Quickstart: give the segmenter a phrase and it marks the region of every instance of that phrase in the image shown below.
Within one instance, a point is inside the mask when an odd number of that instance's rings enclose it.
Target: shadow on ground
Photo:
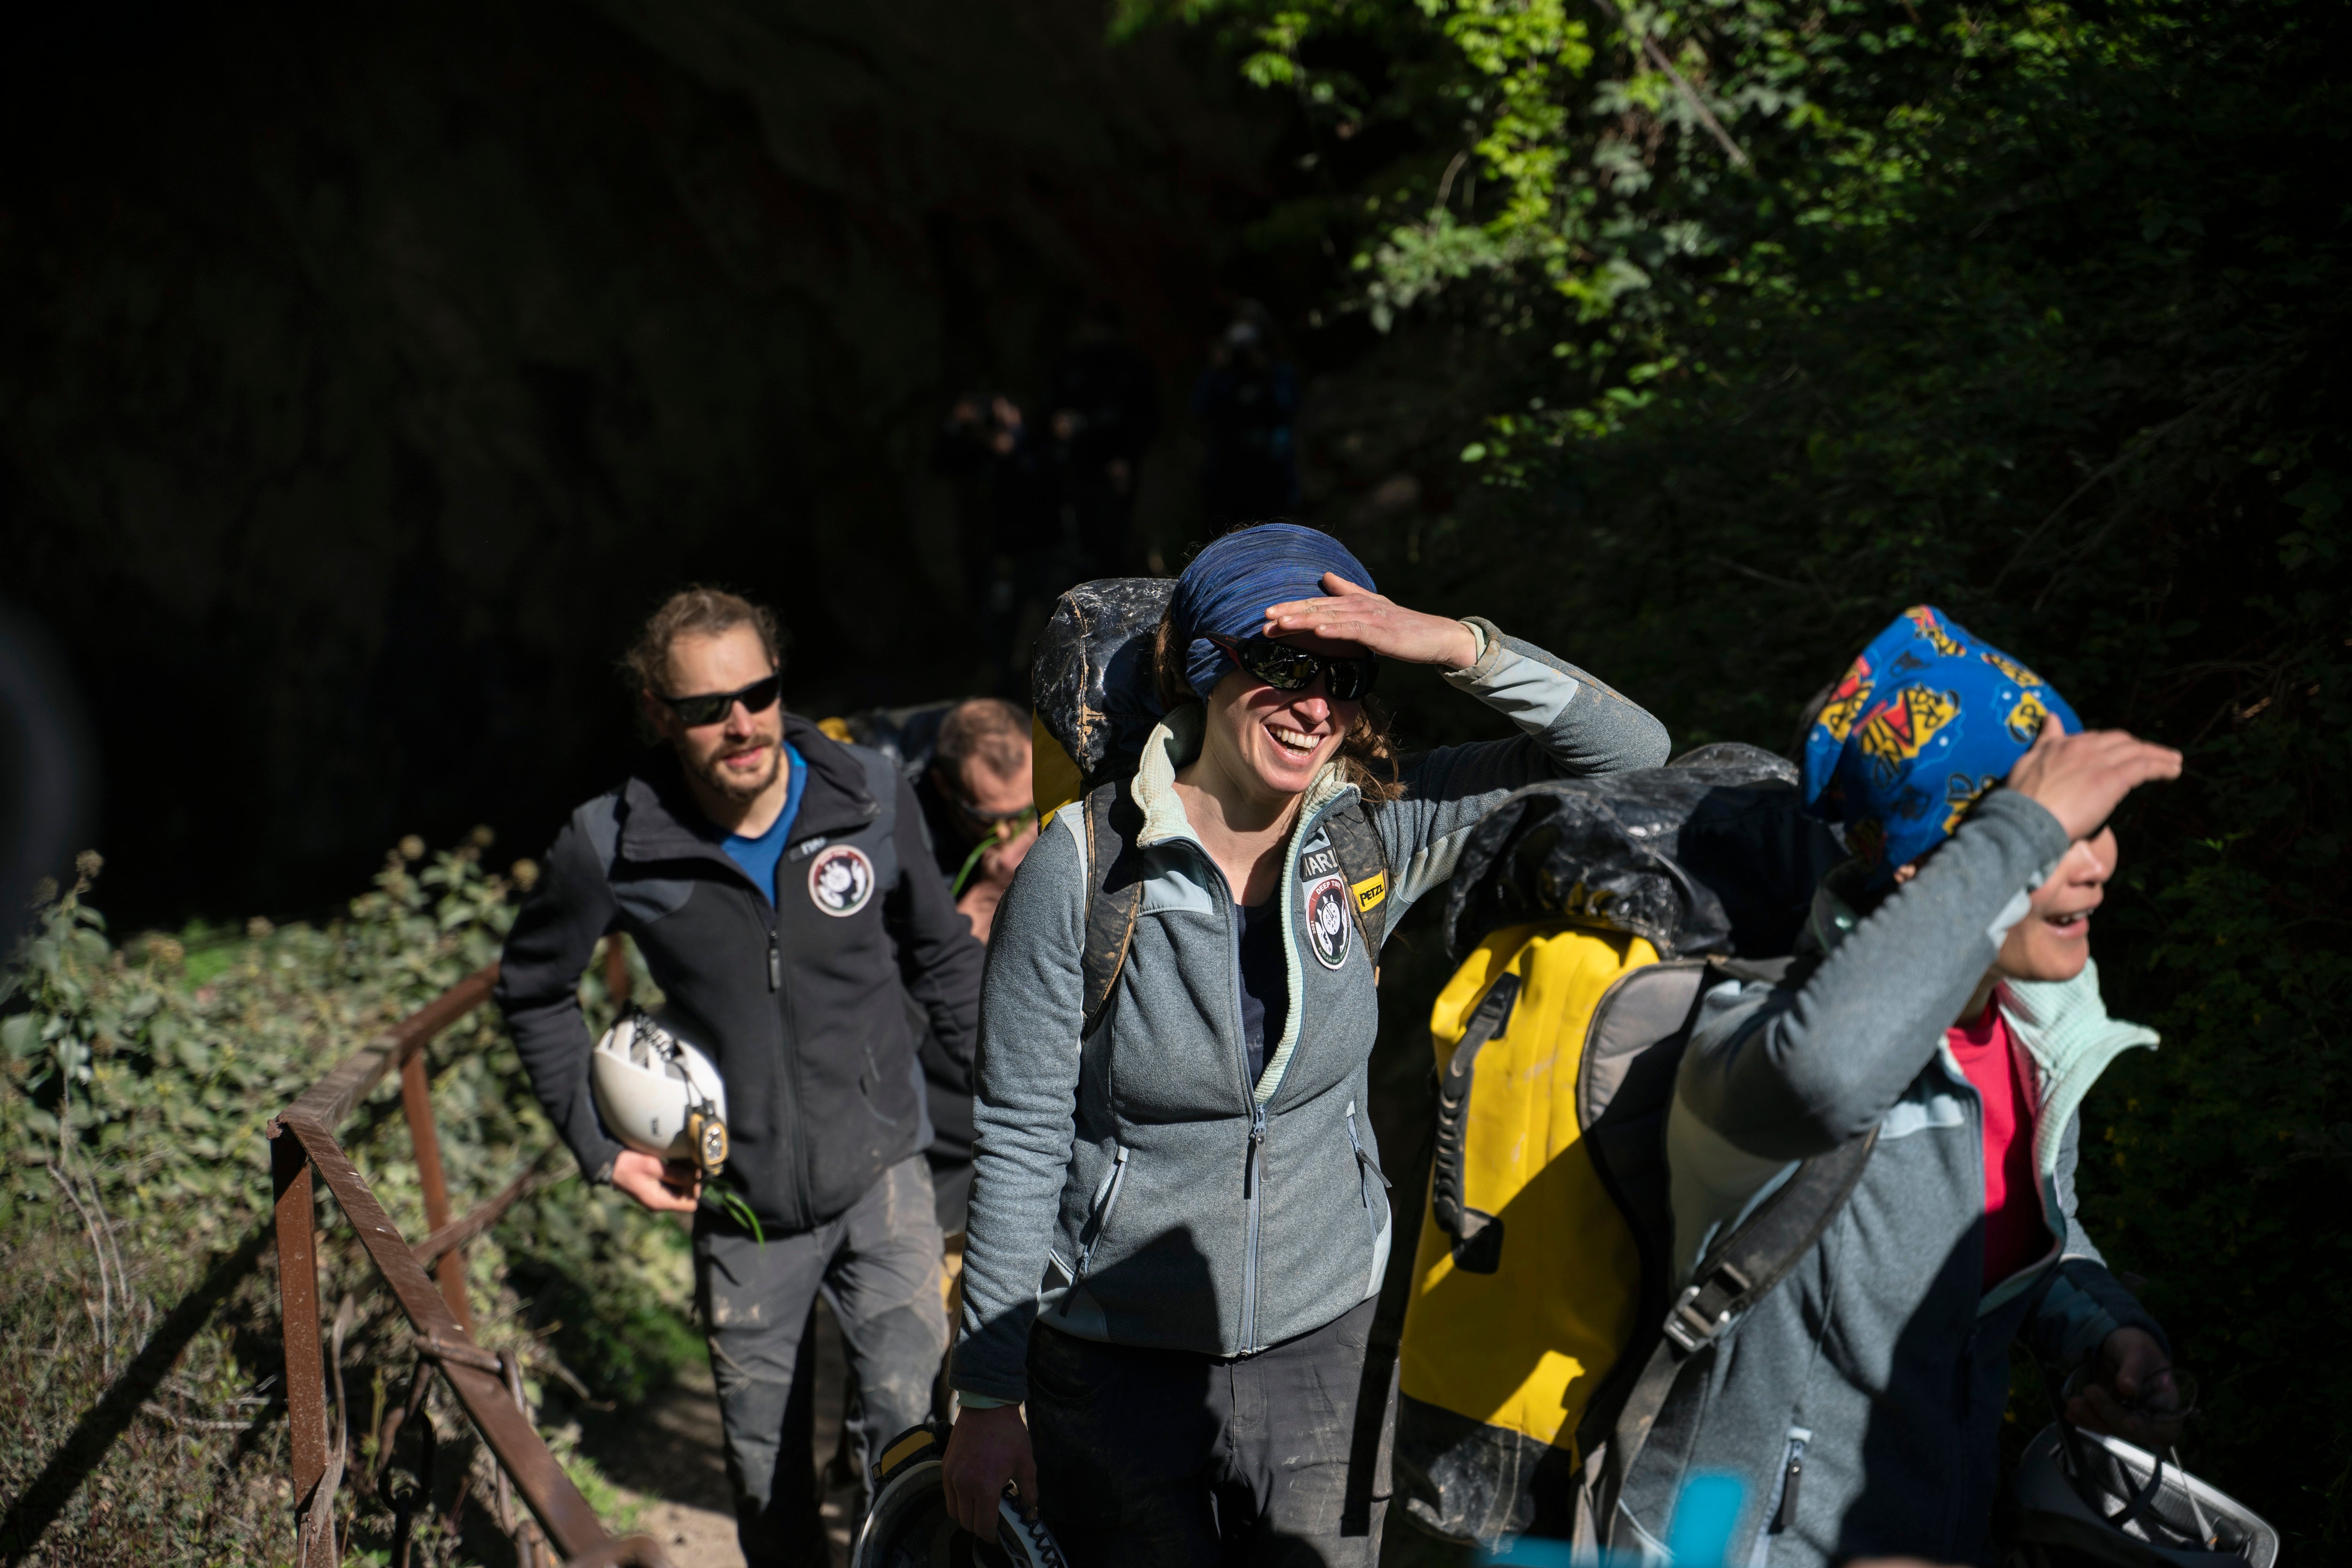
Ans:
[[[707,1362],[688,1363],[670,1385],[635,1407],[583,1416],[580,1448],[625,1493],[625,1501],[644,1505],[635,1528],[661,1541],[678,1568],[740,1568],[744,1562],[736,1542],[714,1388]],[[841,1340],[829,1310],[820,1301],[816,1326],[815,1451],[822,1466],[839,1447],[845,1370]],[[1391,1513],[1385,1533],[1382,1568],[1466,1568],[1474,1554],[1462,1547],[1434,1541],[1415,1529],[1398,1513]],[[854,1493],[845,1486],[829,1486],[823,1510],[833,1543],[834,1568],[845,1568],[856,1522]]]
[[[583,1416],[580,1449],[624,1492],[626,1502],[644,1505],[635,1528],[661,1541],[678,1568],[742,1568],[725,1468],[719,1413],[709,1363],[698,1359],[687,1363],[671,1384],[636,1406]],[[815,1451],[823,1464],[839,1446],[845,1367],[840,1337],[829,1310],[820,1302],[816,1324]],[[823,1507],[837,1568],[845,1568],[855,1523],[855,1498],[846,1488],[829,1489]]]

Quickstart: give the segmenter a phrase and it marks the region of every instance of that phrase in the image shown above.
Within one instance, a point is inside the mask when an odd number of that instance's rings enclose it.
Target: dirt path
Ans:
[[[743,1568],[725,1471],[720,1424],[708,1363],[698,1359],[687,1365],[669,1387],[633,1410],[594,1415],[583,1425],[583,1448],[623,1491],[626,1500],[646,1504],[637,1528],[663,1543],[678,1568]],[[839,1335],[828,1310],[819,1304],[816,1332],[815,1450],[821,1463],[835,1453],[839,1437],[845,1372]],[[839,1489],[827,1494],[824,1508],[836,1568],[845,1566],[855,1519],[853,1497]]]

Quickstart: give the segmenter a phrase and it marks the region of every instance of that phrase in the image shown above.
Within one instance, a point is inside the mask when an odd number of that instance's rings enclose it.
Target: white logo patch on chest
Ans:
[[[1334,875],[1307,887],[1303,899],[1309,947],[1325,968],[1337,971],[1344,965],[1349,955],[1352,921],[1348,889],[1343,878]]]
[[[871,900],[876,879],[873,865],[867,856],[855,846],[840,845],[826,849],[811,860],[808,882],[811,898],[819,910],[830,916],[845,917],[857,913]]]

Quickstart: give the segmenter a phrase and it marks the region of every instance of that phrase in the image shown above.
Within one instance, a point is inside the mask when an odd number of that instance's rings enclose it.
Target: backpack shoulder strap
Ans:
[[[1467,1119],[1476,1058],[1483,1047],[1505,1032],[1520,986],[1520,975],[1507,972],[1498,976],[1477,1004],[1438,1083],[1439,1101],[1433,1165],[1432,1214],[1439,1226],[1450,1238],[1456,1267],[1468,1273],[1493,1274],[1498,1269],[1503,1222],[1496,1215],[1466,1206],[1464,1195]]]
[[[1107,1016],[1139,913],[1143,891],[1143,858],[1134,841],[1141,821],[1124,781],[1112,781],[1087,793],[1077,805],[1083,810],[1087,878],[1082,972],[1083,1016],[1081,1036],[1092,1035]]]
[[[1351,889],[1356,920],[1370,954],[1377,964],[1387,926],[1389,882],[1386,847],[1370,816],[1371,807],[1360,800],[1353,808],[1332,814],[1323,824],[1334,855]]]
[[[1879,1134],[1875,1126],[1839,1147],[1802,1162],[1787,1183],[1701,1259],[1689,1284],[1668,1312],[1653,1350],[1615,1417],[1609,1439],[1593,1457],[1598,1474],[1588,1472],[1586,1504],[1601,1543],[1612,1537],[1617,1498],[1686,1367],[1715,1349],[1720,1336],[1775,1288],[1815,1246],[1848,1202],[1862,1177]]]

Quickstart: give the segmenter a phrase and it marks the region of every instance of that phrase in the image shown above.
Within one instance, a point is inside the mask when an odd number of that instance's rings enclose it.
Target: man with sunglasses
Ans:
[[[857,1426],[864,1458],[898,1432],[926,1419],[947,1331],[940,1302],[941,1239],[922,1151],[928,1136],[902,984],[947,1055],[970,1061],[983,951],[934,870],[913,793],[881,752],[839,743],[782,707],[774,616],[735,595],[695,587],[675,595],[652,616],[626,659],[646,730],[663,744],[618,788],[582,806],[559,835],[507,942],[498,994],[539,1099],[593,1182],[608,1182],[649,1209],[693,1214],[698,1290],[712,1358],[743,1552],[749,1563],[823,1563],[828,1549],[815,1499],[806,1400],[787,1424],[801,1340],[818,1291],[834,1306],[862,1393]],[[623,1147],[600,1123],[590,1091],[591,1043],[575,989],[599,940],[614,931],[635,941],[665,997],[663,1018],[709,1054],[724,1079],[730,1152],[717,1183],[731,1190],[724,1211],[690,1167]]]
[[[1034,837],[1038,815],[1034,798],[1030,727],[1027,714],[999,698],[973,698],[956,704],[940,721],[930,764],[915,788],[937,864],[958,906],[982,942],[987,942],[997,904]]]
[[[1032,777],[1032,749],[1027,715],[999,698],[973,698],[956,704],[940,719],[929,762],[914,786],[937,869],[957,909],[983,944],[989,940],[996,907],[1037,835]],[[942,1229],[950,1238],[950,1271],[961,1265],[961,1238],[972,1172],[972,1081],[969,1054],[958,1060],[928,1037],[919,1047],[934,1138],[927,1152]]]

